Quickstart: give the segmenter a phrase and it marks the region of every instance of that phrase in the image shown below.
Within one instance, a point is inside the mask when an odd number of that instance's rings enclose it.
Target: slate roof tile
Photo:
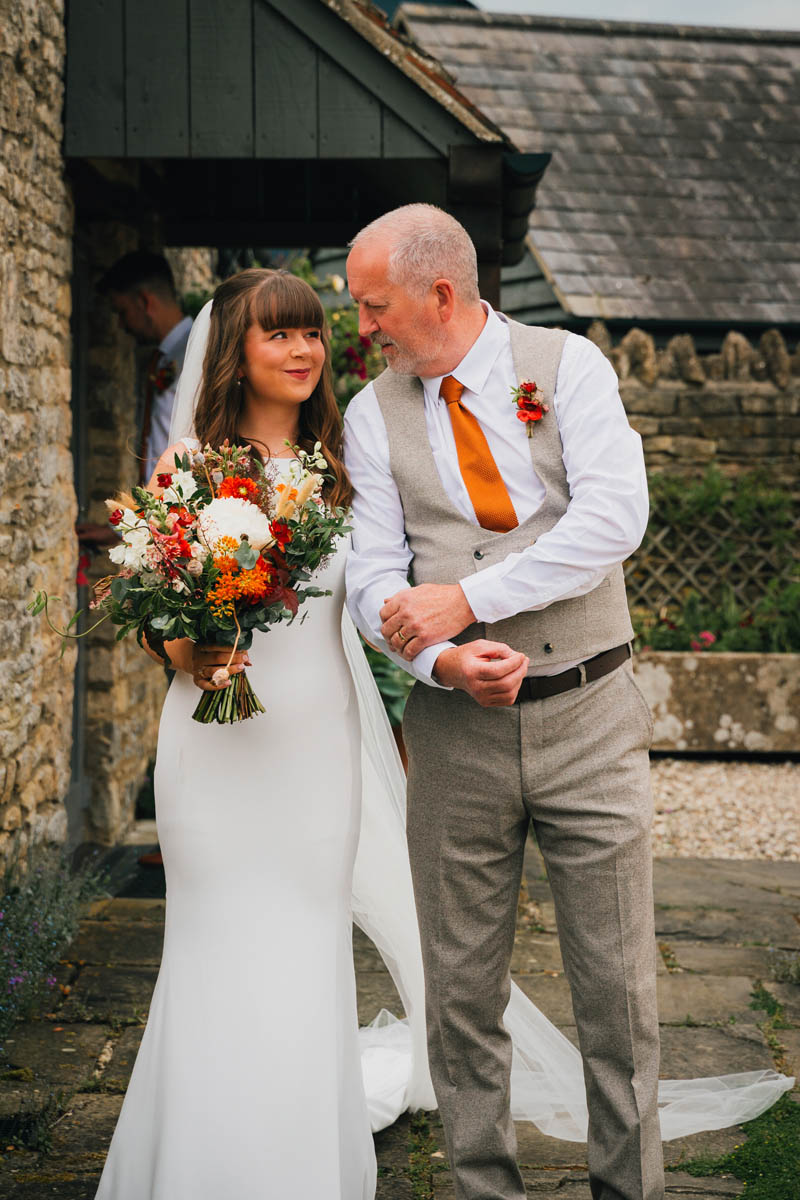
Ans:
[[[464,93],[524,151],[550,151],[554,156],[537,193],[537,207],[531,215],[531,239],[574,315],[657,320],[800,323],[800,248],[797,236],[797,195],[800,178],[800,34],[694,28],[493,14],[460,8],[405,3],[400,10],[401,27],[444,64]]]

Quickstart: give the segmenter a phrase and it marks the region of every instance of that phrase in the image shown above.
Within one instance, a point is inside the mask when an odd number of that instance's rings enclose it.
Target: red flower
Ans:
[[[292,535],[287,523],[283,521],[278,520],[271,522],[270,527],[273,536],[280,551],[283,551],[285,547],[292,539]]]
[[[549,406],[544,403],[544,394],[533,381],[524,380],[512,391],[513,402],[517,407],[517,418],[527,426],[528,437],[532,436],[534,422],[540,421],[549,410]]]
[[[86,586],[89,582],[88,578],[85,573],[85,569],[90,565],[90,556],[86,554],[81,554],[78,561],[75,581],[77,586]]]
[[[165,489],[171,485],[173,477],[172,473],[159,473],[157,476],[157,483],[160,488]]]
[[[111,526],[118,526],[124,517],[124,511],[120,508],[113,510],[108,519]]]

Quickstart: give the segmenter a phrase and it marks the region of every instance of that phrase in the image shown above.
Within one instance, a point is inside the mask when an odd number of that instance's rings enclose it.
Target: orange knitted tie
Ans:
[[[464,387],[451,375],[443,378],[439,392],[448,406],[461,473],[480,526],[498,532],[506,532],[518,526],[517,517],[506,486],[499,472],[485,436],[476,418],[460,402]]]

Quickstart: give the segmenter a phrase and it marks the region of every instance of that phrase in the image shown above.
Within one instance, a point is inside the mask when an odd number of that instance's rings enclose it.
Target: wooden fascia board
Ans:
[[[255,0],[271,7],[389,109],[400,120],[409,126],[445,157],[452,144],[473,144],[495,139],[487,133],[483,138],[447,110],[441,102],[424,87],[422,81],[416,82],[386,55],[321,0]]]

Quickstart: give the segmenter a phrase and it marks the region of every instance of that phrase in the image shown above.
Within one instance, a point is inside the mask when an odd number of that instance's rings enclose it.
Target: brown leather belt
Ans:
[[[594,681],[608,674],[623,664],[630,656],[631,651],[630,644],[626,643],[602,653],[560,673],[550,676],[528,676],[523,680],[516,702],[552,697]]]

